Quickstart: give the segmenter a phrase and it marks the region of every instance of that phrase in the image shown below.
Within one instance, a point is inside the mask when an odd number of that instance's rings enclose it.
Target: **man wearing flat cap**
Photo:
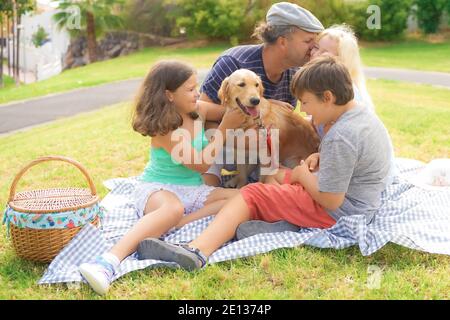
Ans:
[[[237,70],[242,68],[251,70],[261,77],[264,88],[264,97],[283,107],[295,108],[297,102],[290,92],[290,82],[297,69],[309,61],[315,38],[324,28],[318,19],[309,11],[295,4],[287,2],[281,2],[275,4],[268,10],[265,23],[260,24],[255,30],[253,35],[260,39],[263,43],[259,45],[246,45],[234,47],[225,51],[216,61],[202,84],[200,100],[211,102],[219,104],[218,91],[223,80]],[[216,186],[220,186],[220,177],[221,167],[214,164],[204,176],[205,183]]]

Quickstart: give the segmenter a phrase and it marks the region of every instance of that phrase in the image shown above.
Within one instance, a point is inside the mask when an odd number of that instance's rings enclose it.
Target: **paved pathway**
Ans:
[[[16,131],[52,121],[60,118],[67,117],[83,112],[85,112],[118,103],[131,100],[138,89],[142,79],[131,79],[97,86],[88,88],[78,89],[68,92],[41,97],[19,102],[14,102],[0,106],[0,135],[10,134]],[[365,68],[365,72],[368,78],[378,78],[419,83],[445,87],[450,89],[450,73],[426,72],[397,69],[377,68]],[[206,75],[208,70],[199,70],[199,83],[201,83]]]
[[[388,68],[370,67],[366,67],[364,71],[365,71],[366,77],[374,79],[383,79],[394,80],[417,83],[422,84],[427,84],[435,86],[445,87],[450,89],[450,73],[434,72],[428,72],[411,70]]]
[[[0,105],[0,135],[21,129],[30,127],[49,122],[57,119],[71,116],[80,113],[89,111],[124,101],[128,101],[132,99],[142,79],[133,79],[101,85],[93,87],[78,89],[69,92],[37,98],[20,102],[16,102],[6,105]]]

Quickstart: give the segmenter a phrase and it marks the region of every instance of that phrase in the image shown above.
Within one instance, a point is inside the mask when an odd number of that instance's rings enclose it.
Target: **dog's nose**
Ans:
[[[258,98],[251,98],[250,101],[251,104],[255,106],[259,104],[260,103],[260,99]]]

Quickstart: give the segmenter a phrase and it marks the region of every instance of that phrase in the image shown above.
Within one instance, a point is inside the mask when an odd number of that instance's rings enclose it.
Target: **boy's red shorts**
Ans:
[[[240,190],[240,192],[250,211],[251,216],[251,220],[262,220],[268,222],[274,222],[282,220],[287,221],[300,227],[313,228],[329,228],[337,222],[316,202],[311,197],[300,184],[290,184],[286,182],[290,180],[290,172],[286,175],[285,182],[281,185],[277,185],[257,183],[247,185]]]

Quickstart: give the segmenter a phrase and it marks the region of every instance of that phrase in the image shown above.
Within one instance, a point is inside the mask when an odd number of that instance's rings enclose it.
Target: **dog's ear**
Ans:
[[[258,80],[259,86],[258,86],[260,94],[260,97],[263,97],[264,89],[264,87],[261,79],[258,76]]]
[[[228,97],[229,81],[229,77],[228,77],[224,79],[218,92],[218,98],[220,99],[221,103],[221,104],[225,104],[227,101]]]

